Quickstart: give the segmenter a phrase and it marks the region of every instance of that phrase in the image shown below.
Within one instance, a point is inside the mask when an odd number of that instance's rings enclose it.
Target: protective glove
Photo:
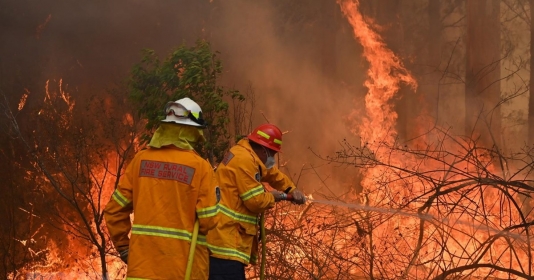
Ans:
[[[122,261],[126,264],[127,264],[128,258],[129,249],[127,247],[126,249],[119,251],[120,257]]]
[[[278,190],[271,190],[270,193],[274,196],[275,202],[280,202],[278,201],[284,200],[288,197],[287,196],[285,193],[277,191]]]
[[[296,189],[295,190],[291,192],[291,194],[293,197],[292,203],[297,204],[305,204],[306,197],[304,195],[300,190]]]

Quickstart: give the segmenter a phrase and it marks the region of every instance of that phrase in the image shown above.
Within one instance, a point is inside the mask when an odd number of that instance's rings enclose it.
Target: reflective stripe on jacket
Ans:
[[[275,167],[268,170],[251,148],[248,139],[242,139],[229,151],[222,162],[217,167],[216,176],[219,183],[221,194],[221,200],[219,204],[219,221],[215,229],[208,232],[207,240],[213,256],[219,258],[239,261],[245,264],[255,263],[257,249],[257,245],[254,241],[258,232],[258,214],[274,206],[275,202],[272,194],[265,192],[262,182],[267,182],[277,190],[290,192],[294,190],[292,181]]]
[[[105,209],[104,215],[111,238],[116,248],[129,248],[127,279],[184,279],[195,219],[199,218],[199,235],[195,252],[191,279],[208,279],[208,252],[205,234],[216,225],[218,210],[216,192],[217,183],[211,165],[193,151],[167,146],[159,149],[151,148],[139,152],[130,163]],[[130,219],[131,212],[134,211],[133,226]],[[127,237],[131,231],[131,238]]]

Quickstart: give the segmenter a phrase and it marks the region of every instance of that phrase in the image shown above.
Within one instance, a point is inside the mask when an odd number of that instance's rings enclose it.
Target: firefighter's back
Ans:
[[[152,279],[184,279],[186,267],[196,214],[196,206],[200,191],[202,176],[211,170],[211,166],[194,151],[179,149],[171,146],[159,149],[148,149],[139,153],[132,162],[134,171],[138,172],[137,176],[132,176],[139,182],[132,182],[134,216],[130,244],[130,253],[128,261],[128,277]],[[208,261],[208,253],[205,243],[205,237],[201,236],[196,249],[192,279],[207,279]]]

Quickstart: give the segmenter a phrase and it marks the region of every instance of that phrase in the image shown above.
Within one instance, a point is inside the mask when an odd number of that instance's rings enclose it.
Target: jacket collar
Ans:
[[[254,151],[250,145],[249,141],[247,138],[243,138],[236,144],[246,149],[251,155],[255,164],[257,164],[260,168],[261,173],[264,174],[267,169],[266,168],[264,164],[257,155]]]

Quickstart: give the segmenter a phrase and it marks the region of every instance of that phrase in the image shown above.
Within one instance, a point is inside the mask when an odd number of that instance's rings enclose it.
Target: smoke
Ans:
[[[207,39],[220,54],[225,70],[222,81],[225,86],[244,91],[250,86],[254,89],[257,105],[254,114],[253,126],[266,121],[263,115],[289,133],[284,136],[284,158],[290,159],[295,168],[318,159],[309,153],[308,146],[322,154],[334,152],[338,141],[351,136],[345,120],[352,110],[362,108],[363,97],[367,90],[363,85],[367,66],[361,56],[361,47],[352,35],[351,29],[335,1],[270,1],[218,0],[186,1],[60,1],[48,0],[38,1],[0,1],[0,81],[2,88],[16,100],[25,92],[30,91],[28,104],[41,99],[34,96],[42,94],[46,80],[62,80],[74,97],[90,95],[104,91],[110,84],[121,83],[127,76],[132,65],[140,61],[142,48],[153,48],[162,57],[181,44],[192,45],[197,38]],[[421,103],[426,101],[439,123],[447,127],[452,126],[462,134],[461,124],[464,113],[462,93],[464,85],[455,78],[464,75],[462,68],[463,44],[455,44],[462,35],[462,28],[442,28],[460,20],[466,11],[452,9],[446,1],[429,5],[427,11],[420,10],[424,5],[418,1],[403,3],[383,1],[363,1],[361,11],[378,25],[387,45],[422,79],[419,92],[426,100],[421,101],[402,89],[403,100],[396,106],[400,123],[399,132],[409,134],[413,126],[411,122],[420,112]],[[429,22],[428,30],[420,26],[407,19],[417,17]],[[506,117],[512,118],[520,113],[505,111]],[[441,12],[447,16],[444,22],[437,21]],[[452,74],[444,75],[438,71],[445,71]]]
[[[259,124],[268,121],[279,126],[285,131],[282,158],[289,161],[287,168],[292,175],[299,174],[303,165],[308,164],[315,165],[324,163],[313,154],[310,149],[323,155],[331,155],[339,146],[339,141],[352,136],[345,120],[354,107],[354,102],[362,102],[365,91],[363,87],[364,70],[361,60],[361,50],[348,29],[344,29],[344,21],[335,2],[320,1],[303,6],[293,3],[280,4],[269,1],[223,1],[215,12],[213,20],[217,22],[210,39],[214,42],[216,49],[221,51],[225,68],[225,81],[227,85],[241,87],[251,84],[257,101],[253,124]],[[300,183],[310,191],[317,182],[305,175]],[[325,176],[331,176],[332,170],[327,170]],[[338,183],[341,178],[337,178],[329,183]]]
[[[139,53],[142,48],[153,48],[159,51],[167,51],[173,46],[192,40],[196,37],[194,24],[195,16],[191,11],[194,4],[184,1],[162,2],[157,4],[147,3],[143,1],[96,1],[84,2],[80,1],[68,2],[47,0],[38,2],[28,1],[11,1],[1,4],[2,16],[1,34],[4,39],[0,50],[6,59],[2,61],[3,70],[15,68],[21,70],[19,79],[28,78],[44,80],[61,76],[75,86],[97,85],[101,86],[111,82],[116,82],[127,74],[131,65],[139,59]],[[38,71],[40,75],[32,75]]]
[[[333,166],[318,158],[312,151],[323,156],[335,154],[344,139],[357,146],[360,140],[352,132],[354,119],[364,114],[364,96],[369,90],[363,86],[368,66],[362,55],[362,48],[354,38],[352,30],[335,0],[289,0],[283,1],[251,0],[99,1],[8,0],[0,2],[0,91],[8,93],[12,104],[17,104],[22,94],[29,93],[26,107],[20,113],[21,123],[32,124],[33,120],[23,118],[25,110],[31,109],[32,103],[41,102],[46,82],[56,86],[61,79],[64,89],[80,104],[79,99],[106,93],[109,87],[123,82],[133,65],[141,60],[141,49],[150,48],[162,57],[181,44],[193,45],[198,38],[207,39],[219,53],[224,69],[221,82],[224,86],[242,91],[252,88],[257,103],[251,117],[253,126],[269,121],[285,131],[281,159],[288,164],[283,168],[308,195],[323,185],[315,170],[333,191],[343,191],[360,183],[357,170],[351,166]],[[417,91],[425,100],[410,96],[410,89],[401,88],[399,100],[393,100],[399,119],[397,130],[406,140],[418,134],[413,121],[423,110],[424,103],[430,103],[436,125],[456,126],[462,125],[465,112],[463,75],[465,44],[457,38],[463,36],[460,19],[464,17],[464,11],[449,12],[445,18],[445,0],[436,6],[430,5],[426,17],[421,9],[428,1],[403,2],[388,0],[362,2],[363,14],[375,18],[375,23],[382,25],[380,32],[387,46],[402,59],[408,69],[413,70],[421,86]],[[0,167],[4,172],[0,177],[9,183],[3,189],[15,189],[25,174],[10,165],[10,150],[19,149],[4,135],[0,139],[6,148],[2,153],[7,160]],[[523,138],[522,124],[508,127],[507,137],[518,142]],[[508,108],[507,118],[523,121],[524,111]],[[17,209],[17,205],[27,206],[27,201],[11,199],[14,195],[2,199]],[[21,222],[16,233],[34,232],[34,228],[18,229],[27,224]],[[308,166],[321,166],[311,171]],[[17,193],[30,193],[18,188]],[[68,246],[65,241],[59,248]],[[52,235],[43,231],[42,236]],[[303,165],[308,169],[301,173]],[[429,26],[428,31],[420,26]],[[398,16],[404,12],[404,19]]]
[[[352,136],[344,120],[354,108],[354,102],[362,102],[365,90],[362,86],[365,71],[361,61],[361,50],[345,23],[335,1],[283,1],[279,2],[267,1],[116,1],[65,2],[48,0],[36,2],[24,1],[11,1],[0,4],[1,15],[0,36],[7,39],[0,46],[2,83],[16,98],[26,88],[34,95],[41,93],[46,80],[62,79],[74,97],[91,95],[103,91],[112,84],[120,83],[126,78],[132,65],[140,61],[142,48],[153,48],[162,57],[181,44],[192,45],[196,39],[203,38],[211,42],[214,50],[219,51],[225,71],[221,81],[227,87],[245,91],[250,85],[254,90],[256,107],[253,113],[253,126],[269,121],[289,132],[284,135],[283,159],[290,160],[288,167],[293,174],[298,173],[302,165],[323,163],[308,148],[324,155],[332,153],[337,149],[339,141]]]

